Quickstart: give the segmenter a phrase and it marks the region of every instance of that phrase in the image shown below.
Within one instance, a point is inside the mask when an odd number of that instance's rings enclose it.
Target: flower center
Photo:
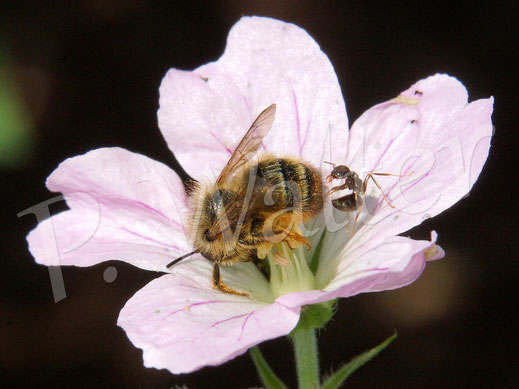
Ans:
[[[268,261],[270,268],[270,288],[273,295],[274,299],[284,294],[297,291],[306,291],[315,289],[315,277],[308,265],[304,251],[301,246],[291,250],[286,243],[277,243],[267,254]]]

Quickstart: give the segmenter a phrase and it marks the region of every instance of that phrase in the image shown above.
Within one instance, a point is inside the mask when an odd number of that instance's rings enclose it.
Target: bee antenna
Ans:
[[[197,253],[197,251],[193,251],[193,252],[186,254],[174,260],[167,265],[166,264],[166,268],[170,268],[171,267],[180,261],[196,253]]]
[[[323,161],[323,162],[334,166],[335,168],[336,164],[335,163],[326,161]]]

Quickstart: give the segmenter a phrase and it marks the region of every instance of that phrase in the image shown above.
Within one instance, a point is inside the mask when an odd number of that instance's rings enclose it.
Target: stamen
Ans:
[[[429,260],[437,256],[440,250],[439,246],[435,244],[432,244],[428,249],[424,250],[425,258],[427,260]]]
[[[291,250],[286,243],[277,243],[267,255],[271,271],[270,280],[270,286],[274,299],[284,294],[297,291],[305,291],[315,289],[315,278],[308,265],[304,251],[301,247]]]
[[[285,266],[289,264],[290,262],[288,258],[283,254],[279,252],[275,252],[277,253],[274,253],[273,258],[274,262],[280,266]]]
[[[416,106],[420,101],[420,99],[419,98],[409,97],[402,95],[400,95],[395,98],[390,101],[392,101],[396,103],[399,103],[411,106]]]

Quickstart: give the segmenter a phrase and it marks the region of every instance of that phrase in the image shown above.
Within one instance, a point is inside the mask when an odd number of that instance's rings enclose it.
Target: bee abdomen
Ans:
[[[301,212],[305,216],[305,220],[311,219],[313,216],[321,211],[323,207],[323,187],[320,173],[315,169],[303,163],[284,158],[271,158],[259,163],[257,167],[257,177],[266,181],[269,185],[273,186],[272,193],[272,199],[277,206],[281,208],[292,208]]]

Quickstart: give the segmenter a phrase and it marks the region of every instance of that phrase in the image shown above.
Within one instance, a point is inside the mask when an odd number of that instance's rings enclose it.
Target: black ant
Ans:
[[[344,212],[348,212],[360,210],[364,203],[362,197],[366,192],[368,181],[371,178],[374,183],[375,183],[382,193],[384,199],[390,207],[394,208],[394,207],[387,198],[381,186],[374,178],[375,175],[382,176],[387,176],[406,177],[413,173],[405,175],[401,175],[386,173],[368,173],[362,181],[358,174],[344,165],[337,165],[333,163],[324,161],[334,166],[332,172],[327,176],[328,182],[332,182],[335,179],[343,179],[345,180],[343,184],[331,188],[331,190],[327,193],[330,195],[341,190],[348,189],[352,191],[352,193],[343,196],[332,200],[332,205],[337,209]],[[354,223],[353,232],[354,232],[360,212],[358,212]]]

